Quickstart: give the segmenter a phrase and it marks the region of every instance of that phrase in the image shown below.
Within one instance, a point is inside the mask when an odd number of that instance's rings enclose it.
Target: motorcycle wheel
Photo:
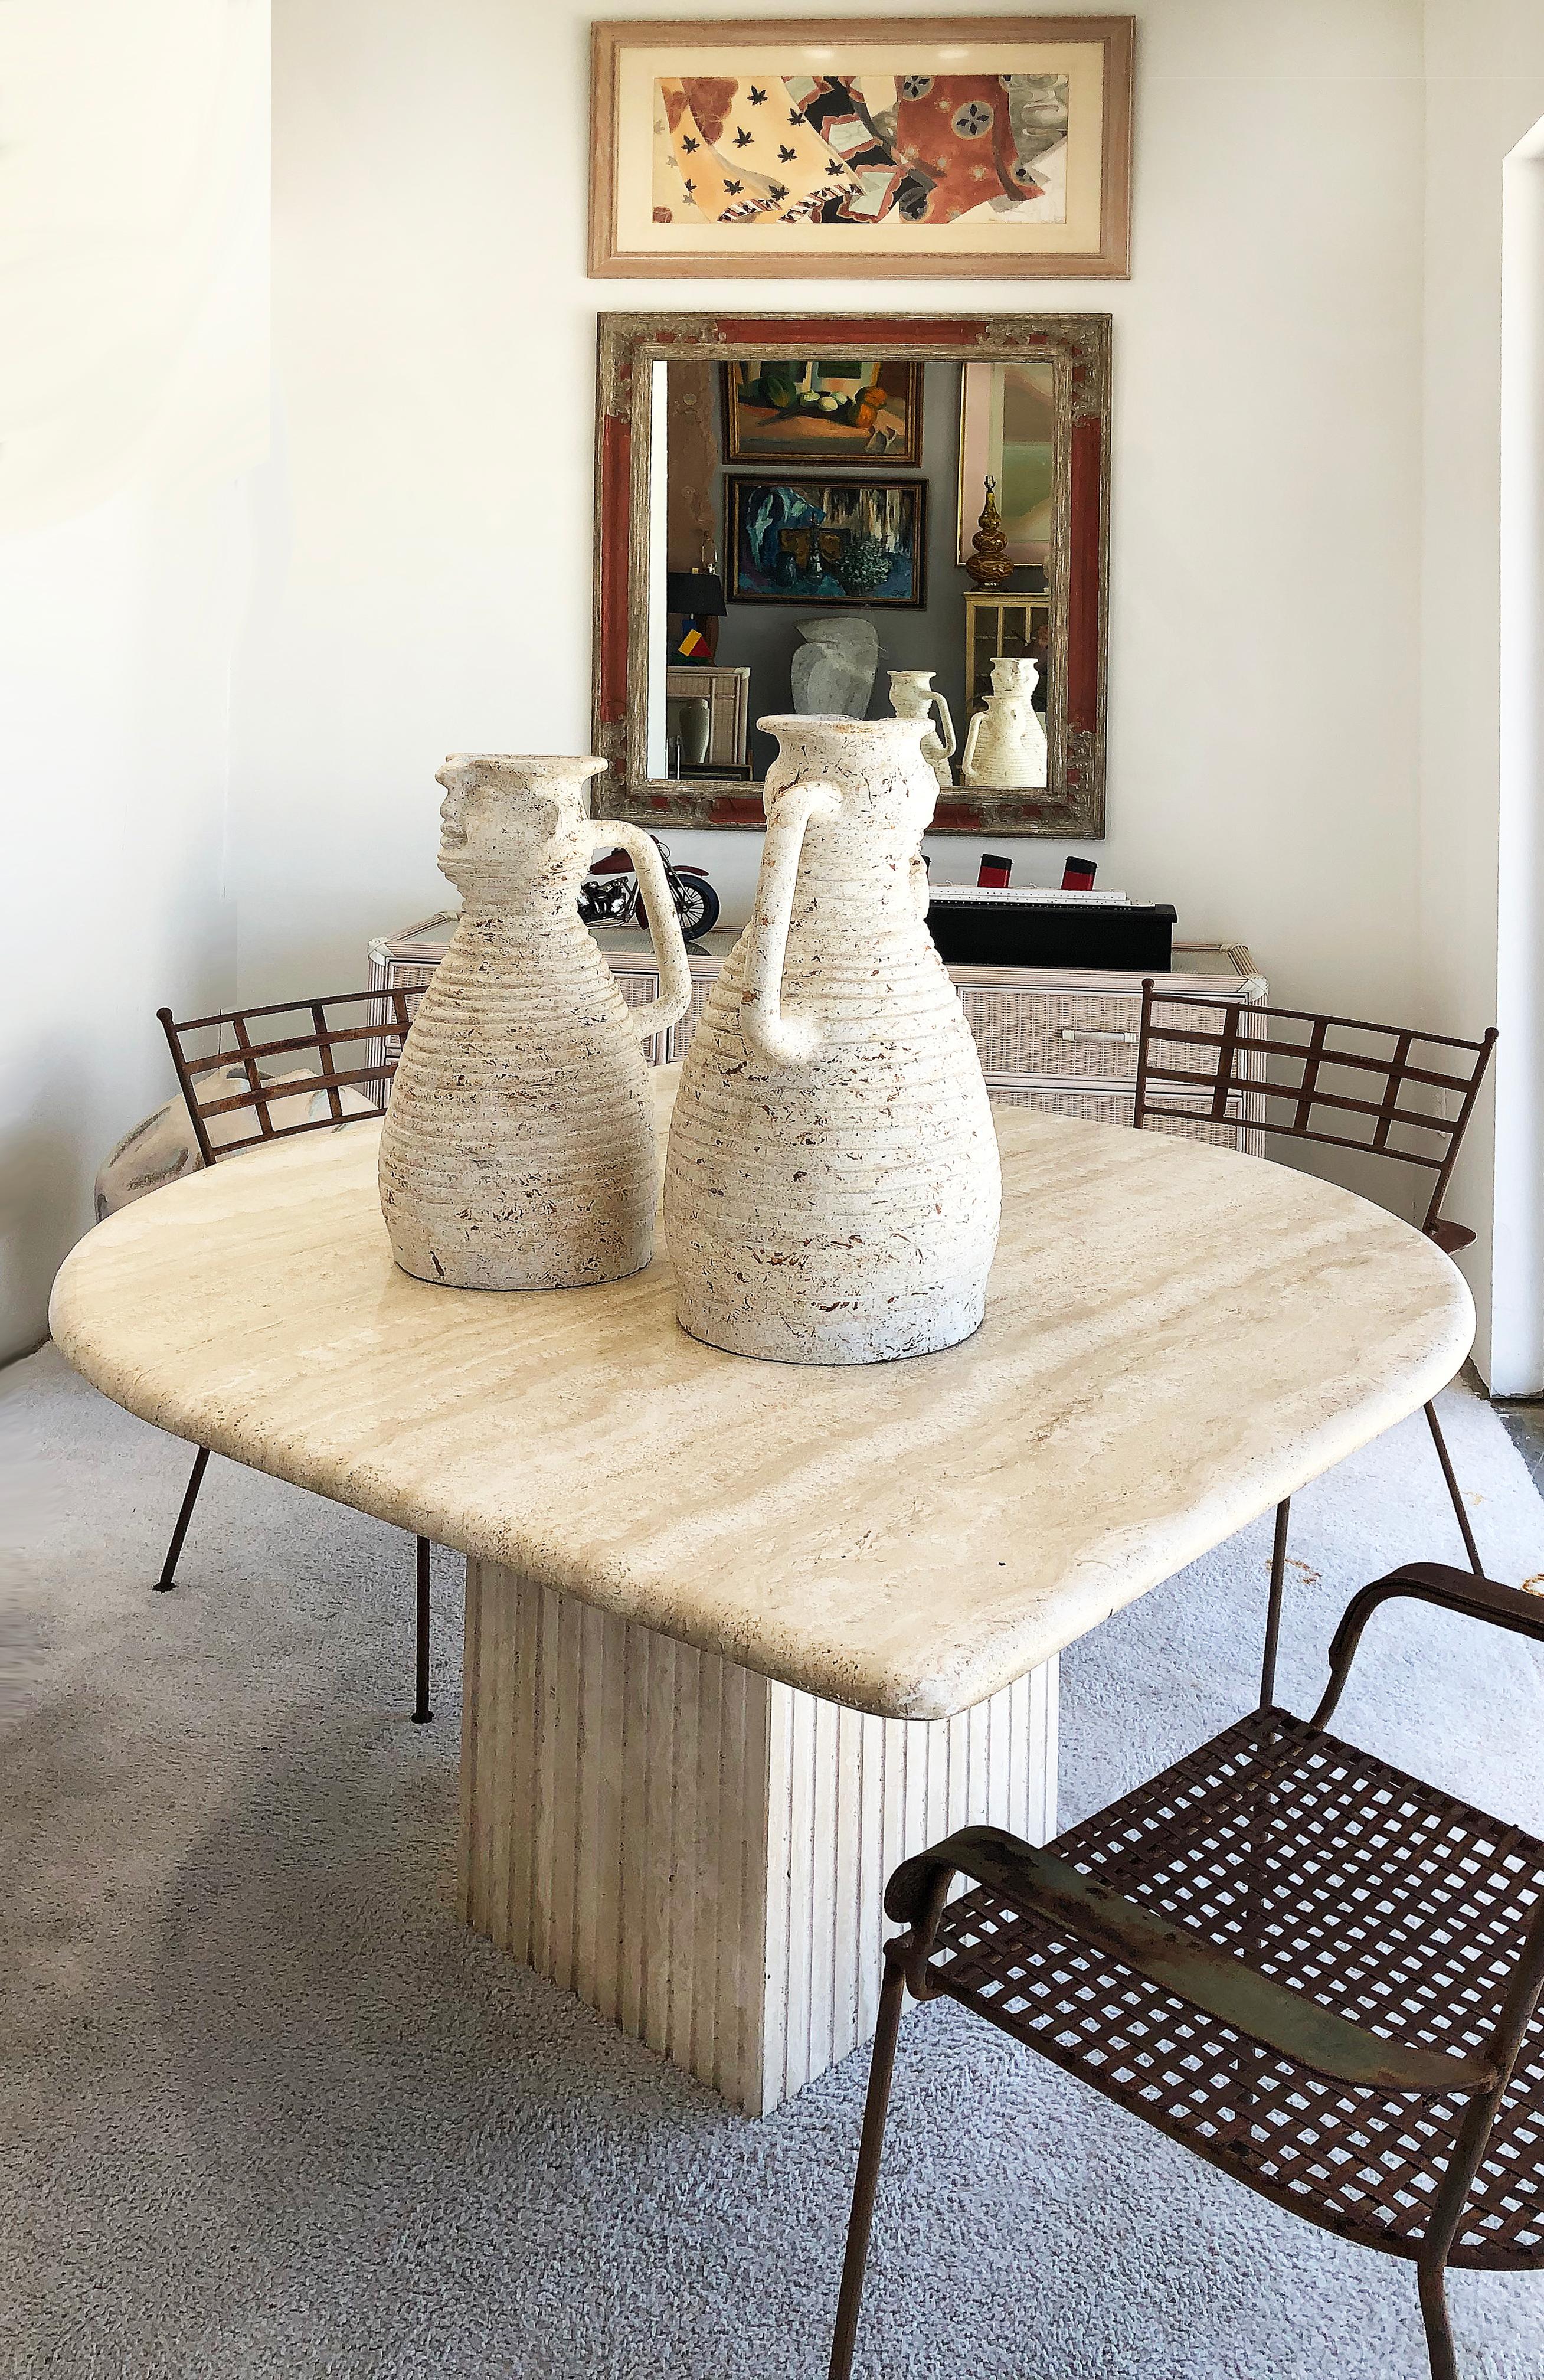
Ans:
[[[681,876],[676,878],[673,889],[683,936],[689,941],[711,931],[719,917],[721,905],[717,894],[710,882],[702,878]]]

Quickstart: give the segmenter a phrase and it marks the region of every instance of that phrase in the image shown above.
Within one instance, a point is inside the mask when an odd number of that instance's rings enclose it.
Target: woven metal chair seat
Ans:
[[[1278,1709],[1252,1715],[1050,1847],[1064,1861],[1368,2029],[1405,2046],[1465,2053],[1484,2048],[1544,1884],[1544,1844]],[[943,1910],[929,1962],[928,1981],[1261,2193],[1347,2239],[1409,2257],[1417,2253],[1465,2101],[1343,2085],[1258,2045],[1067,1933],[1020,1916],[999,1892],[979,1887]],[[1544,2265],[1544,2015],[1532,2022],[1447,2261],[1461,2265],[1514,2268]]]

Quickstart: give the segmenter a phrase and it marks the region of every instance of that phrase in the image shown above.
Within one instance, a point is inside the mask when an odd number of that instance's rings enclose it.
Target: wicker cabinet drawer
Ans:
[[[1135,1078],[1141,1012],[1140,992],[991,989],[967,984],[961,990],[962,1004],[974,1032],[983,1067],[989,1073],[1131,1081]],[[1215,1017],[1198,1008],[1169,1011],[1174,1028],[1215,1029]]]

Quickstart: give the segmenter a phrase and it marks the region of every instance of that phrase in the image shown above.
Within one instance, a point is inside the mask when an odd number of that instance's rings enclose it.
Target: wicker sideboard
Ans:
[[[1124,972],[960,966],[950,969],[978,1043],[989,1091],[996,1101],[1127,1125],[1133,1114],[1141,976]],[[1264,1002],[1268,989],[1242,944],[1175,944],[1173,972],[1154,978],[1162,992],[1239,997],[1251,1003]],[[455,920],[444,913],[370,947],[370,987],[418,990],[428,982]],[[649,1045],[654,1062],[670,1062],[683,1056],[734,933],[709,934],[688,951],[694,994],[686,1017]],[[629,1005],[639,1006],[657,996],[658,979],[648,935],[629,929],[595,929]],[[1198,1112],[1194,1123],[1153,1121],[1153,1128],[1262,1153],[1263,1139],[1235,1099],[1229,1121],[1214,1122]],[[1195,1011],[1196,1023],[1207,1023],[1206,1011]]]

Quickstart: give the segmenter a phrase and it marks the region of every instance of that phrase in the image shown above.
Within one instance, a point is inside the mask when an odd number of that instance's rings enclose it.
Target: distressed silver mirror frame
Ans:
[[[1052,594],[1048,783],[1044,788],[959,787],[940,798],[932,832],[1100,838],[1103,836],[1108,587],[1111,317],[1094,312],[964,318],[902,314],[618,314],[600,316],[596,456],[593,751],[606,758],[612,774],[593,786],[596,808],[656,827],[747,826],[763,823],[760,788],[739,780],[651,778],[647,771],[653,364],[674,360],[737,360],[821,347],[846,355],[961,362],[1048,358],[1053,363],[1057,409],[1057,447],[1048,580]]]

